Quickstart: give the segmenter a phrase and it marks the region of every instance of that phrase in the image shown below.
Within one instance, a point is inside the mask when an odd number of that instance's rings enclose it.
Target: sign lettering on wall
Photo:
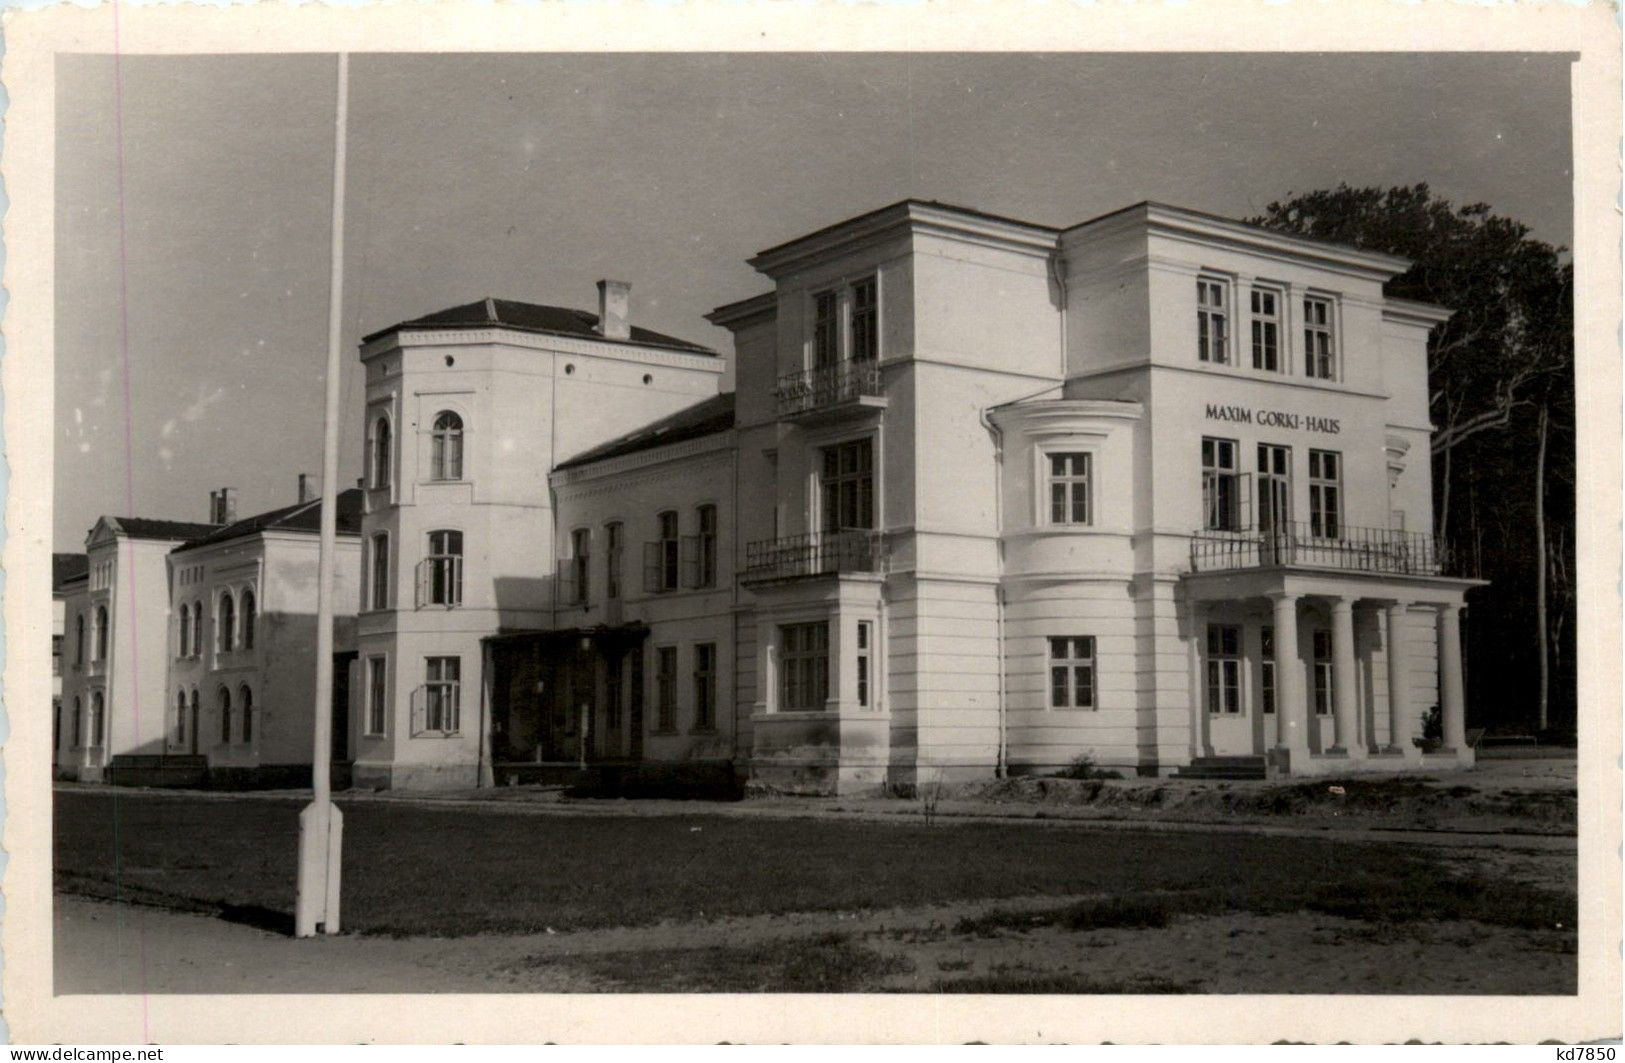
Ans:
[[[1260,408],[1255,409],[1236,405],[1224,405],[1209,403],[1206,407],[1205,413],[1206,419],[1244,424],[1255,424],[1261,427],[1308,431],[1334,435],[1340,433],[1340,421],[1335,418]]]

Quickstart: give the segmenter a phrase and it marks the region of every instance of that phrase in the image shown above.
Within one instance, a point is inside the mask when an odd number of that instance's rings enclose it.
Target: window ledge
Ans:
[[[421,731],[412,733],[411,738],[416,739],[449,739],[462,737],[461,731]],[[371,737],[384,737],[382,736],[368,736]]]

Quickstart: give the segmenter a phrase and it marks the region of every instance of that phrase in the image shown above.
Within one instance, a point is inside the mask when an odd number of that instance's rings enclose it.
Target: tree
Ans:
[[[1559,644],[1573,606],[1566,584],[1555,615],[1547,617],[1550,578],[1569,572],[1565,551],[1573,547],[1572,495],[1556,505],[1551,484],[1573,484],[1573,446],[1541,447],[1548,435],[1567,440],[1573,410],[1572,269],[1561,249],[1530,237],[1528,228],[1480,203],[1457,207],[1422,184],[1384,189],[1341,186],[1272,203],[1253,222],[1279,231],[1400,255],[1414,264],[1387,284],[1387,295],[1446,306],[1454,315],[1429,338],[1429,406],[1436,429],[1432,442],[1438,534],[1458,558],[1475,558],[1492,586],[1475,597],[1476,628],[1493,636],[1474,639],[1474,670],[1504,677],[1483,689],[1528,691],[1536,720],[1546,722],[1545,683],[1529,690],[1529,675],[1566,660]],[[1516,520],[1509,504],[1514,493],[1530,499],[1527,521]],[[1529,634],[1523,642],[1502,637],[1515,627]],[[1574,686],[1559,684],[1567,699]],[[1451,518],[1465,506],[1466,518]]]

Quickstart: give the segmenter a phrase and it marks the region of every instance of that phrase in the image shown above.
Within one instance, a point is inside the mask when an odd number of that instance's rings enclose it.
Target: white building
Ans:
[[[65,724],[62,695],[63,690],[64,654],[66,648],[67,604],[69,598],[82,591],[82,586],[88,577],[88,561],[84,553],[52,553],[52,599],[53,603],[52,648],[52,672],[53,770],[64,761],[65,745]]]
[[[702,347],[628,327],[625,285],[600,284],[600,315],[489,299],[393,327],[366,339],[368,476],[355,778],[366,785],[456,786],[524,778],[581,763],[630,772],[728,771],[781,789],[829,791],[1062,768],[1080,756],[1148,775],[1206,766],[1312,774],[1419,767],[1423,712],[1440,707],[1445,741],[1426,764],[1466,764],[1458,624],[1469,581],[1446,577],[1432,542],[1425,341],[1448,312],[1383,296],[1402,259],[1282,235],[1190,211],[1146,203],[1064,230],[909,200],[769,249],[750,261],[775,287],[709,316],[735,334],[737,395],[717,396],[721,363]]]

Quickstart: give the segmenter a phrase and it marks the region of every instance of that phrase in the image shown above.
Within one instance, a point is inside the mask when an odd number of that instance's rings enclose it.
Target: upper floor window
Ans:
[[[420,566],[419,577],[419,603],[446,606],[459,606],[462,601],[463,573],[463,533],[455,530],[439,530],[428,533],[428,552]]]
[[[589,599],[590,557],[590,531],[584,527],[572,531],[570,539],[571,555],[566,564],[567,588],[566,601],[573,604],[586,605]]]
[[[191,655],[196,658],[202,655],[203,605],[202,601],[194,601],[192,608],[192,626]]]
[[[837,292],[825,291],[814,295],[813,353],[815,367],[832,366],[839,358],[839,302]]]
[[[1309,453],[1309,491],[1311,532],[1315,537],[1334,538],[1339,537],[1341,524],[1341,496],[1340,453],[1313,449]]]
[[[255,596],[253,590],[245,590],[242,596],[241,617],[242,633],[241,644],[243,649],[248,650],[254,648],[256,617],[257,613]]]
[[[377,534],[372,537],[371,544],[370,607],[375,610],[387,609],[389,602],[389,550],[387,534]]]
[[[1275,372],[1280,371],[1280,321],[1279,298],[1277,291],[1255,287],[1251,292],[1252,368]]]
[[[823,449],[821,474],[822,530],[828,532],[856,529],[873,529],[875,525],[872,439],[863,438]]]
[[[679,522],[677,511],[663,511],[658,516],[658,537],[656,541],[645,544],[645,590],[656,593],[675,590],[679,586],[680,552]]]
[[[713,587],[717,581],[717,549],[718,523],[717,508],[713,505],[705,505],[698,508],[697,564],[696,585],[700,587]]]
[[[851,290],[851,361],[876,361],[879,347],[877,287],[876,280],[872,277],[853,283]]]
[[[1305,372],[1309,378],[1332,380],[1336,378],[1336,355],[1333,331],[1333,317],[1331,300],[1319,297],[1305,297],[1303,305],[1304,319]]]
[[[1078,637],[1050,637],[1051,708],[1080,708],[1091,709],[1095,707],[1094,663],[1095,659],[1094,638],[1090,636]]]
[[[1198,348],[1199,360],[1216,364],[1230,364],[1227,295],[1227,286],[1224,281],[1208,278],[1202,278],[1197,280],[1198,312]]]
[[[613,522],[605,526],[605,598],[618,599],[621,593],[621,561],[624,548],[624,528],[620,522]]]
[[[75,665],[80,665],[84,664],[85,642],[85,617],[81,614],[76,617]]]
[[[1212,530],[1234,531],[1240,528],[1243,509],[1240,496],[1241,478],[1237,463],[1237,441],[1214,438],[1202,438],[1202,482],[1205,529]]]
[[[187,658],[190,654],[191,614],[189,605],[183,604],[179,613],[178,634],[178,658]]]
[[[434,418],[431,441],[431,478],[436,481],[457,481],[463,478],[463,421],[459,415],[450,411],[442,411]]]
[[[109,616],[105,606],[98,606],[95,615],[93,657],[94,661],[105,661],[108,655],[109,635]]]
[[[387,418],[381,417],[375,420],[370,460],[370,482],[373,489],[387,488],[390,484],[392,450],[390,425]]]
[[[217,618],[217,635],[219,652],[224,653],[229,652],[234,648],[235,626],[235,605],[231,595],[228,591],[220,596]]]
[[[1049,455],[1050,513],[1051,523],[1057,525],[1088,525],[1092,523],[1090,500],[1091,455],[1087,453],[1053,453]]]

